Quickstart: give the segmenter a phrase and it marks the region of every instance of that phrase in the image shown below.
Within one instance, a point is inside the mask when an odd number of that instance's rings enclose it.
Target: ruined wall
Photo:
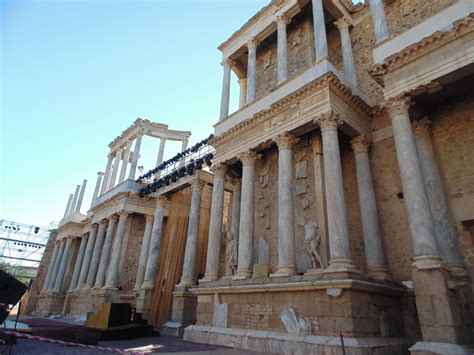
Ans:
[[[119,283],[124,291],[128,291],[133,290],[135,283],[139,259],[144,233],[146,221],[145,220],[145,216],[141,214],[132,214],[129,218],[129,222],[127,227],[124,242],[123,240],[121,255],[119,269]]]

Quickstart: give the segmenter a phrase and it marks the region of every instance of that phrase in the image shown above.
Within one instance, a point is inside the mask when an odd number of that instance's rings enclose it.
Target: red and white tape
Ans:
[[[49,343],[56,343],[65,345],[91,349],[99,351],[108,352],[112,352],[116,353],[125,354],[137,355],[142,354],[141,352],[131,351],[127,351],[123,349],[120,349],[88,345],[78,343],[70,342],[54,339],[37,336],[32,335],[13,331],[1,330],[0,332],[20,338],[42,341]]]

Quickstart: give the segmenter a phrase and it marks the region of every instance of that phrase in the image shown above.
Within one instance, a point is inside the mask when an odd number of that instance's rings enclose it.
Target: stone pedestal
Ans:
[[[136,303],[136,309],[137,313],[141,313],[143,319],[148,319],[149,317],[150,312],[151,308],[151,304],[155,290],[156,289],[143,289],[143,288],[139,291]]]
[[[46,292],[39,295],[37,305],[34,314],[40,316],[46,317],[52,315],[58,315],[62,314],[64,304],[65,296],[65,292]]]
[[[186,327],[196,322],[197,300],[197,296],[188,291],[188,287],[177,285],[173,293],[173,305],[171,321],[165,323],[161,332],[163,334],[178,336],[182,337]]]

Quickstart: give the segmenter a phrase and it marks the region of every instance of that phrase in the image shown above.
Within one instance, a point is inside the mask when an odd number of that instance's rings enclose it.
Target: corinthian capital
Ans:
[[[192,188],[192,191],[201,192],[202,192],[205,185],[205,183],[204,181],[199,179],[195,179],[191,184]]]
[[[336,130],[339,125],[342,125],[343,121],[337,113],[332,110],[322,114],[313,121],[320,127],[321,131],[332,130]]]
[[[256,152],[252,150],[248,150],[248,151],[240,153],[237,158],[241,161],[243,166],[253,166],[255,162],[256,159],[260,157],[259,156]]]
[[[367,153],[370,144],[370,140],[364,135],[359,135],[351,140],[351,145],[353,150],[355,154],[360,153]]]
[[[225,174],[226,174],[227,168],[226,164],[222,163],[216,163],[215,165],[214,163],[210,169],[214,174],[215,177],[224,178]]]
[[[274,138],[274,142],[278,145],[279,150],[287,149],[291,149],[295,143],[296,144],[299,140],[299,139],[293,135],[287,132],[284,133]]]
[[[276,17],[276,21],[277,25],[288,25],[291,21],[288,17],[287,15],[279,15]]]
[[[408,116],[408,112],[410,105],[411,98],[408,96],[401,96],[401,97],[390,100],[384,103],[382,107],[386,109],[391,120],[396,117],[400,115],[404,115]]]
[[[342,17],[333,23],[338,27],[338,29],[348,28],[350,24],[349,20],[347,18],[343,17]]]
[[[426,117],[425,117],[421,119],[412,123],[413,131],[414,135],[420,137],[429,137],[430,135],[431,130],[432,126],[432,122]]]
[[[157,208],[158,206],[162,207],[165,207],[167,202],[169,201],[167,196],[163,195],[159,195],[161,196],[158,196],[156,203],[157,201]]]
[[[256,48],[258,45],[258,40],[255,38],[253,37],[249,39],[247,43],[247,47],[250,49],[251,48]]]

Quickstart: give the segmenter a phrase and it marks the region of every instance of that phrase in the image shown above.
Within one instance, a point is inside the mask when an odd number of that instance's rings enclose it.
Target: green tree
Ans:
[[[23,269],[16,265],[14,265],[2,259],[0,259],[0,270],[4,271],[18,280],[23,283],[26,284],[28,283],[27,271]]]

